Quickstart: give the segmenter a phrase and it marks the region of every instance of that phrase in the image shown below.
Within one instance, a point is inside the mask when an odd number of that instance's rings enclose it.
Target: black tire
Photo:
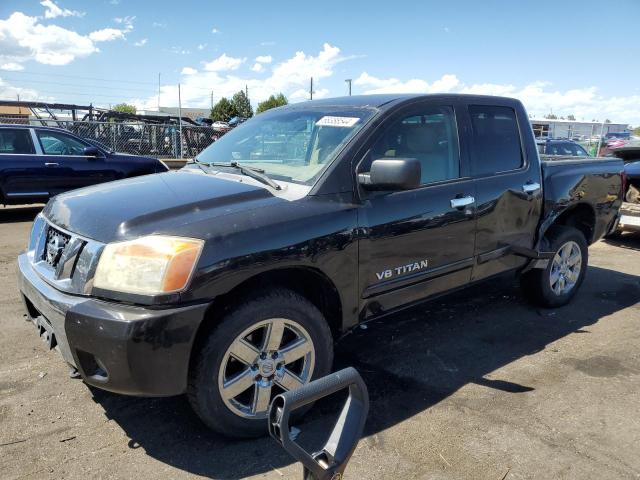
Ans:
[[[579,289],[585,277],[588,263],[588,246],[584,234],[575,228],[567,226],[556,226],[549,229],[546,235],[549,250],[556,254],[569,242],[575,242],[578,246],[581,256],[581,269],[577,280],[569,291],[561,294],[556,293],[551,287],[550,281],[553,259],[550,259],[546,268],[530,270],[521,276],[521,285],[523,293],[531,302],[537,305],[550,308],[562,306],[570,302]]]
[[[239,304],[229,312],[202,343],[191,366],[188,387],[188,399],[193,409],[203,422],[211,429],[226,436],[244,438],[260,436],[267,433],[267,420],[263,418],[245,418],[234,412],[223,400],[218,383],[218,376],[227,352],[233,342],[246,330],[268,319],[287,319],[295,321],[306,330],[313,344],[315,359],[311,380],[317,379],[330,373],[333,360],[333,339],[327,323],[320,311],[310,302],[299,294],[286,289],[279,288],[264,292]]]

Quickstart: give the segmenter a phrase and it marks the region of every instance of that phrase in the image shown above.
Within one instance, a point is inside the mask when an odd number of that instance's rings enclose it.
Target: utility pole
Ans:
[[[310,80],[310,100],[313,100],[313,92],[314,94],[313,87],[313,77],[311,77]]]
[[[213,89],[211,92],[211,110],[213,110],[214,104],[213,98],[214,94]]]
[[[160,100],[161,82],[161,73],[158,73],[158,112],[160,112]]]
[[[182,139],[182,124],[181,103],[181,86],[179,82],[178,87],[178,100],[179,106],[178,104],[179,122],[179,138],[180,152],[180,156],[181,160],[183,158]]]
[[[352,94],[352,79],[346,79],[345,81],[348,85],[348,95],[351,96]]]
[[[248,100],[248,85],[245,85],[245,94]]]

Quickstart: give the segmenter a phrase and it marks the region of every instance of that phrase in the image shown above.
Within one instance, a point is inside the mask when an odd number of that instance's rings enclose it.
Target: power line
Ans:
[[[75,75],[70,75],[50,73],[31,72],[23,71],[14,71],[10,74],[33,75],[51,77],[58,77],[78,79],[82,79],[98,81],[114,83],[123,83],[143,85],[155,85],[155,82],[142,82],[122,80],[118,79],[118,80],[109,79],[94,77],[87,77]]]
[[[128,91],[131,92],[135,91],[148,93],[151,89],[144,89],[127,87],[126,89],[121,88],[117,87],[110,87],[98,85],[82,84],[76,84],[60,82],[54,82],[42,80],[34,80],[30,79],[22,80],[3,77],[12,82],[29,83],[36,83],[70,87],[73,88],[81,87],[90,88],[98,88],[102,90]]]

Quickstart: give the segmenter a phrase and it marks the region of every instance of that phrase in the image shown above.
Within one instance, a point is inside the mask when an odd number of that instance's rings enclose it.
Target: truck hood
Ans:
[[[202,231],[192,226],[202,221],[286,201],[272,195],[268,189],[249,184],[208,175],[183,172],[166,172],[102,184],[65,193],[52,198],[43,211],[44,215],[55,225],[74,233],[105,243],[126,240],[149,234],[165,234],[191,236],[205,239],[215,233],[211,231]]]

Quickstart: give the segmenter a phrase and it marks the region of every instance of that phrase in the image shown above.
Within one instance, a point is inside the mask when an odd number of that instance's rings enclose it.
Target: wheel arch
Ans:
[[[596,226],[596,214],[591,204],[582,202],[573,205],[557,213],[546,221],[543,229],[541,238],[544,239],[551,228],[558,225],[569,226],[577,229],[582,232],[588,244],[593,243]]]
[[[191,362],[206,336],[215,328],[221,318],[236,305],[253,292],[276,288],[283,288],[291,290],[299,294],[311,302],[324,316],[335,339],[341,333],[343,322],[342,300],[337,288],[330,278],[318,269],[310,267],[294,266],[275,269],[259,273],[243,281],[226,293],[218,296],[212,301],[196,334],[191,355]]]

